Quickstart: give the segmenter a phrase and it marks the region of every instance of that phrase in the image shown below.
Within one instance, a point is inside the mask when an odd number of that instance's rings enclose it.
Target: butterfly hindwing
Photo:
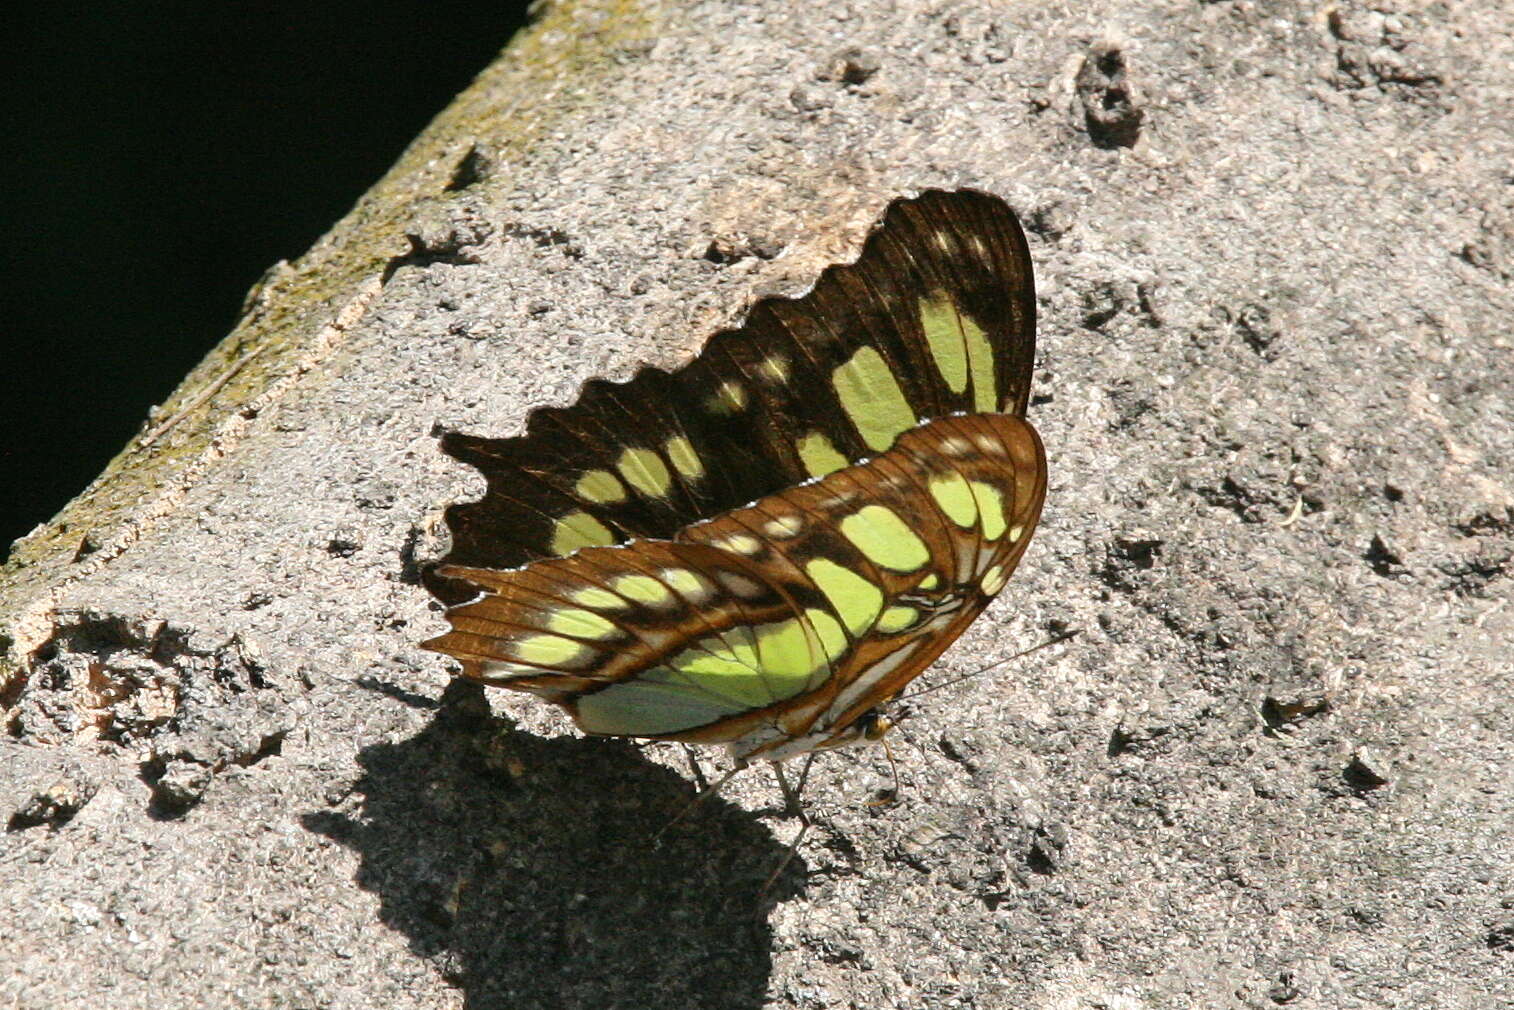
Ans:
[[[728,739],[741,733],[738,718],[819,686],[831,677],[830,658],[783,588],[770,581],[742,557],[697,544],[640,541],[624,548],[592,548],[511,571],[448,566],[445,575],[475,587],[475,598],[448,611],[453,630],[425,645],[461,658],[466,674],[487,683],[532,693],[566,706],[585,730],[601,734],[680,737],[725,721],[708,739]]]

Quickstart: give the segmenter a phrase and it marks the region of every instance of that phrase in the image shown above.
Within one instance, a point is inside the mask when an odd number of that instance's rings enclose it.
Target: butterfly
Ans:
[[[464,676],[559,704],[589,734],[726,744],[739,768],[758,758],[776,762],[877,735],[878,713],[951,644],[1003,588],[1030,541],[1046,492],[1045,449],[1026,416],[1034,358],[1035,306],[1032,267],[1024,234],[1008,204],[990,194],[934,190],[891,202],[855,262],[827,267],[808,294],[757,301],[739,327],[712,335],[696,358],[673,372],[646,367],[625,383],[591,380],[571,407],[536,409],[519,437],[495,438],[448,432],[442,450],[481,472],[488,486],[482,499],[447,508],[451,550],[425,576],[429,588],[445,605],[450,631],[422,644],[461,661]]]

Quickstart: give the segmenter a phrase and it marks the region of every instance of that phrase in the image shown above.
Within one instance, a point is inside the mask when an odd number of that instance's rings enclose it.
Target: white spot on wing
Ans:
[[[964,457],[972,453],[972,446],[966,439],[958,436],[951,436],[940,442],[943,454],[955,457]]]

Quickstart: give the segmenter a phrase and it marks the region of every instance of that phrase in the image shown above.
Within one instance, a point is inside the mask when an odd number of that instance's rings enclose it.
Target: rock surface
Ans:
[[[235,330],[106,474],[52,525],[17,545],[0,585],[6,735],[0,741],[0,1004],[17,1007],[603,1008],[607,1007],[1496,1008],[1514,1005],[1514,367],[1514,19],[1496,3],[1119,3],[1098,23],[1056,4],[769,3],[552,6],[414,145],[392,172],[307,256],[272,273]],[[439,510],[479,487],[433,449],[435,425],[509,434],[532,406],[570,401],[583,380],[680,362],[759,294],[800,292],[826,263],[850,256],[889,198],[964,184],[1003,194],[1026,220],[1039,273],[1043,359],[1032,413],[1053,467],[1045,520],[1009,590],[925,681],[993,664],[1068,627],[1079,636],[919,698],[892,742],[904,782],[897,806],[868,804],[889,774],[876,748],[817,762],[806,796],[817,826],[775,884],[764,887],[794,831],[768,778],[749,772],[670,828],[696,788],[682,750],[576,737],[552,710],[448,681],[443,661],[414,647],[442,624],[416,581],[416,561],[440,553]]]

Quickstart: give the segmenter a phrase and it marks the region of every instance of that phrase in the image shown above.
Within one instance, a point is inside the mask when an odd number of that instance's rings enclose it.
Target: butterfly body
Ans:
[[[574,407],[536,412],[521,439],[448,435],[443,448],[482,469],[490,485],[484,499],[448,510],[454,549],[430,574],[432,590],[447,603],[452,630],[425,645],[460,659],[466,676],[556,702],[589,733],[728,744],[741,763],[834,747],[867,735],[872,715],[941,654],[995,597],[1022,556],[1040,513],[1046,485],[1045,450],[1025,414],[1034,344],[1034,302],[1024,238],[1009,208],[995,198],[964,191],[895,202],[856,263],[828,269],[809,295],[759,302],[742,328],[716,335],[694,362],[674,374],[647,368],[626,384],[590,383]]]

